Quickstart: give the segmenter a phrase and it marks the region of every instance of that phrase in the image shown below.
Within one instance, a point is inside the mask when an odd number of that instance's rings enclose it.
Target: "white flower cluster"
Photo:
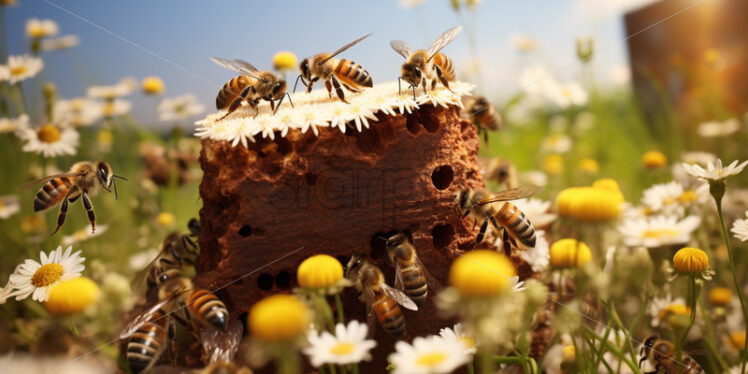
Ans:
[[[380,112],[386,115],[394,115],[398,113],[409,113],[423,105],[444,106],[454,105],[461,107],[461,97],[471,92],[474,85],[461,82],[454,82],[450,84],[452,92],[440,86],[426,95],[419,89],[420,96],[413,98],[412,91],[404,86],[399,96],[397,81],[377,85],[358,94],[351,95],[346,98],[351,104],[344,103],[336,98],[330,98],[323,88],[310,93],[302,92],[292,94],[293,108],[288,101],[284,101],[283,105],[275,115],[266,103],[262,103],[256,116],[253,109],[239,109],[223,120],[218,121],[227,112],[223,111],[208,115],[204,120],[196,122],[198,126],[196,137],[229,141],[234,147],[240,143],[245,147],[259,136],[274,139],[276,131],[283,137],[293,128],[305,133],[310,130],[317,136],[320,128],[328,127],[336,128],[345,133],[348,129],[348,124],[354,125],[357,131],[370,127],[370,123],[377,121],[376,113]]]

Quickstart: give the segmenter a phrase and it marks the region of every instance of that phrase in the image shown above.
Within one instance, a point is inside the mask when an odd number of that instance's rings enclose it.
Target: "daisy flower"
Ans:
[[[61,246],[69,246],[77,243],[100,235],[106,231],[108,227],[107,225],[98,225],[95,232],[91,233],[90,229],[88,227],[76,231],[71,235],[63,236],[61,240]]]
[[[0,133],[14,132],[20,128],[24,128],[29,126],[29,118],[25,113],[15,118],[10,118],[6,117],[0,118]]]
[[[546,94],[554,104],[561,108],[567,108],[573,106],[583,106],[588,102],[589,95],[579,83],[575,82],[571,82],[569,83],[556,85],[554,90],[549,90]]]
[[[17,267],[9,279],[9,283],[4,290],[12,286],[13,291],[3,295],[1,302],[5,302],[6,299],[15,296],[18,301],[32,295],[33,300],[43,302],[48,299],[49,291],[60,282],[78,277],[84,269],[83,263],[86,258],[80,257],[81,250],[71,253],[73,247],[69,246],[63,253],[62,245],[48,254],[40,252],[41,262],[29,259]]]
[[[690,313],[684,299],[680,297],[673,299],[671,295],[668,294],[663,297],[654,297],[649,307],[648,313],[652,318],[651,323],[652,327],[658,327],[661,323],[666,322],[667,318],[677,315],[686,315]]]
[[[551,202],[533,198],[524,199],[516,200],[512,202],[520,211],[524,212],[526,216],[534,226],[536,228],[540,227],[541,228],[546,227],[552,223],[556,218],[556,214],[550,213]]]
[[[737,239],[743,242],[748,241],[748,211],[746,211],[746,219],[741,219],[735,220],[732,226],[731,231]]]
[[[698,184],[695,190],[687,189],[681,184],[676,181],[667,183],[655,185],[643,192],[642,203],[648,208],[650,212],[661,212],[667,215],[673,215],[682,216],[686,208],[692,207],[695,204],[704,202],[708,199],[709,193],[708,183]]]
[[[93,98],[97,98],[109,100],[112,100],[117,97],[126,96],[133,92],[133,91],[137,86],[137,82],[134,78],[128,77],[121,80],[117,84],[109,86],[92,86],[87,89],[86,96]]]
[[[41,71],[44,65],[42,59],[28,55],[18,55],[16,56],[9,56],[6,65],[0,65],[0,81],[6,80],[13,84],[35,76],[40,71]]]
[[[129,112],[133,104],[128,101],[118,99],[114,99],[108,101],[101,106],[101,115],[105,117],[113,117],[123,115]]]
[[[201,113],[205,110],[205,107],[200,103],[195,95],[190,93],[180,96],[164,100],[158,105],[159,120],[163,122],[184,120]]]
[[[6,219],[16,213],[20,211],[20,201],[17,195],[7,195],[5,196],[0,196],[0,219]]]
[[[572,143],[571,138],[566,135],[562,134],[552,134],[544,139],[541,146],[542,150],[548,153],[552,153],[561,154],[568,152],[572,147]]]
[[[626,219],[617,229],[623,236],[624,243],[628,246],[643,246],[649,248],[654,248],[667,245],[680,244],[689,242],[691,233],[699,226],[701,219],[697,216],[690,216],[686,217],[681,220],[674,216],[654,216],[650,217]]]
[[[355,364],[362,361],[368,361],[372,358],[369,351],[377,345],[376,341],[366,339],[368,329],[366,325],[359,322],[360,321],[353,320],[346,326],[340,323],[335,326],[335,336],[324,330],[321,335],[314,329],[306,336],[310,345],[302,351],[309,357],[311,362],[314,367],[319,367],[325,364],[334,364],[338,365]]]
[[[738,131],[740,127],[740,123],[737,119],[733,118],[725,121],[712,121],[703,123],[698,126],[697,131],[700,136],[705,137],[725,137],[730,135]]]
[[[510,37],[509,42],[517,51],[522,52],[528,52],[537,49],[538,45],[537,40],[530,36],[526,34],[515,34]]]
[[[56,38],[46,38],[41,41],[40,46],[42,51],[52,51],[66,49],[71,48],[77,46],[80,42],[79,36],[71,34],[72,35],[67,35]]]
[[[715,181],[724,179],[731,176],[739,174],[748,164],[748,160],[739,164],[738,160],[733,161],[731,164],[723,167],[721,159],[717,159],[715,163],[707,162],[706,169],[698,165],[683,164],[683,167],[688,174],[697,178],[710,181]]]
[[[68,100],[60,100],[55,103],[53,117],[58,121],[64,121],[75,127],[92,125],[102,117],[104,105],[97,101],[81,97]]]
[[[58,26],[56,22],[50,19],[45,19],[41,20],[36,18],[31,18],[26,21],[26,33],[28,37],[36,39],[45,37],[54,36],[58,34],[59,30]]]
[[[18,130],[16,134],[20,139],[26,142],[21,150],[28,152],[32,152],[41,154],[45,157],[56,157],[62,155],[75,155],[77,147],[79,143],[79,134],[75,129],[69,126],[63,126],[55,124],[46,124],[36,129],[27,127]]]
[[[471,356],[475,354],[477,350],[474,339],[466,334],[463,327],[461,323],[457,323],[451,328],[442,328],[439,333],[440,336],[445,339],[450,339],[458,341],[463,347],[467,355]]]
[[[450,373],[467,362],[469,358],[468,354],[460,340],[454,339],[448,339],[438,336],[429,336],[427,337],[416,337],[413,341],[412,345],[403,341],[398,341],[395,346],[396,352],[392,353],[388,359],[394,367],[393,374],[433,374]]]
[[[528,263],[534,272],[541,272],[548,268],[550,261],[550,248],[545,236],[545,231],[541,230],[536,230],[536,242],[535,246],[519,252],[520,257],[527,263]]]

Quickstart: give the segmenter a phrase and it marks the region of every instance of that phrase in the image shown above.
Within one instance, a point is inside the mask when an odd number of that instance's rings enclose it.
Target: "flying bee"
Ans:
[[[259,104],[261,100],[268,101],[274,114],[280,107],[284,99],[287,95],[292,106],[291,98],[286,89],[287,85],[285,81],[269,71],[260,71],[251,64],[240,59],[231,60],[212,56],[212,61],[223,67],[244,74],[231,79],[225,83],[216,98],[216,109],[227,109],[227,112],[219,121],[230,115],[245,101],[255,110],[255,117],[259,112]],[[278,101],[277,108],[274,102]]]
[[[489,221],[497,231],[502,227],[509,236],[523,248],[531,248],[535,247],[536,237],[534,227],[522,211],[507,201],[525,198],[539,192],[539,187],[523,186],[501,191],[495,194],[487,194],[483,191],[473,190],[462,190],[456,197],[456,204],[463,217],[471,216],[477,222],[481,222],[480,232],[476,238],[476,243],[481,243],[488,228]],[[502,202],[498,208],[491,203]]]
[[[361,294],[361,298],[367,306],[367,321],[370,333],[374,334],[375,319],[386,332],[395,337],[404,337],[406,332],[405,322],[400,305],[410,310],[418,310],[417,305],[406,294],[387,285],[382,271],[377,267],[358,255],[353,255],[346,267],[346,277],[353,282],[356,288]]]
[[[311,92],[313,84],[319,80],[323,81],[330,97],[332,97],[332,90],[334,87],[337,97],[343,102],[348,103],[345,99],[344,88],[354,93],[360,92],[365,88],[369,88],[373,87],[372,79],[369,73],[360,65],[352,61],[344,59],[338,61],[334,57],[371,35],[372,34],[368,34],[360,38],[351,42],[331,53],[321,53],[304,59],[300,64],[300,75],[298,76],[294,85],[294,93],[299,79],[300,79],[307,89],[307,93]]]
[[[674,374],[678,373],[693,374],[706,373],[695,360],[687,354],[683,354],[682,358],[679,362],[675,357],[675,346],[670,342],[662,339],[657,335],[652,335],[645,340],[640,353],[642,357],[639,361],[639,366],[641,369],[641,364],[646,360],[655,365],[655,370],[644,374]]]
[[[463,106],[462,116],[473,124],[476,128],[479,134],[482,132],[486,142],[488,142],[488,131],[496,131],[501,129],[502,125],[502,119],[498,112],[490,102],[484,96],[463,96],[462,100]]]
[[[492,158],[485,171],[484,176],[485,179],[496,181],[500,185],[504,185],[508,189],[516,188],[518,184],[517,177],[517,170],[511,161],[501,158]]]
[[[433,91],[436,87],[437,79],[443,86],[451,91],[449,87],[449,82],[455,80],[455,72],[451,59],[439,51],[451,42],[458,35],[462,28],[461,25],[447,30],[437,37],[428,50],[419,50],[412,52],[409,46],[406,42],[399,40],[394,40],[390,42],[392,48],[406,59],[401,68],[401,75],[398,79],[399,94],[401,92],[400,85],[401,79],[409,83],[413,91],[414,100],[415,98],[415,88],[421,84],[425,93],[428,83]]]
[[[394,265],[396,270],[395,284],[395,288],[402,291],[420,307],[425,301],[427,297],[429,286],[434,292],[440,288],[439,284],[430,274],[417,255],[416,249],[408,236],[401,232],[393,235],[386,239],[386,247],[388,256],[390,263]]]
[[[55,234],[62,226],[65,220],[69,203],[73,203],[81,198],[84,207],[93,232],[95,232],[95,216],[90,198],[98,192],[99,187],[111,193],[113,188],[115,199],[118,197],[116,183],[116,179],[128,180],[126,178],[113,174],[111,167],[106,161],[82,161],[74,164],[68,172],[49,176],[42,179],[24,184],[21,188],[42,183],[44,184],[35,195],[34,208],[35,212],[46,210],[61,203],[57,219],[57,227],[51,235]]]
[[[160,247],[158,255],[136,276],[136,283],[140,283],[140,279],[147,278],[147,283],[149,288],[160,284],[171,278],[181,274],[181,270],[185,263],[190,265],[194,265],[198,252],[198,248],[195,242],[188,236],[175,231],[167,235]]]

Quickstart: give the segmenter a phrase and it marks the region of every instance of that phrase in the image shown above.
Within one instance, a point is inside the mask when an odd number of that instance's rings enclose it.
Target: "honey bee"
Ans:
[[[187,225],[188,229],[190,232],[191,236],[196,237],[198,237],[202,232],[202,227],[200,222],[199,219],[195,218],[191,218],[188,223]]]
[[[428,80],[433,91],[436,87],[437,79],[441,82],[443,86],[451,91],[449,87],[449,82],[455,79],[455,73],[451,59],[439,51],[451,42],[458,35],[462,28],[461,25],[447,30],[437,37],[428,50],[419,50],[412,52],[410,47],[406,42],[399,40],[394,40],[390,42],[392,48],[406,59],[401,68],[401,75],[398,79],[399,94],[401,92],[400,85],[401,79],[409,83],[413,91],[414,100],[415,98],[415,88],[421,85],[426,93]]]
[[[463,217],[471,216],[476,222],[481,221],[480,231],[476,239],[476,243],[481,243],[487,230],[489,221],[497,231],[502,226],[508,235],[523,248],[534,248],[536,240],[535,231],[533,225],[519,209],[507,201],[525,198],[536,193],[541,189],[535,187],[523,186],[487,195],[484,191],[470,190],[462,190],[456,197],[456,204]],[[491,203],[502,202],[499,208]]]
[[[484,140],[488,143],[488,131],[496,131],[501,129],[502,125],[502,118],[491,103],[484,96],[463,96],[462,100],[463,106],[462,116],[473,124],[476,128],[479,134],[483,132]]]
[[[188,236],[175,231],[169,234],[162,243],[158,254],[143,270],[136,278],[137,283],[145,277],[149,288],[160,284],[171,278],[181,275],[181,269],[185,263],[193,265],[198,254],[198,249],[196,243]]]
[[[512,162],[506,159],[500,158],[494,158],[489,163],[484,174],[485,179],[496,181],[500,185],[504,185],[508,190],[518,186],[516,169]]]
[[[353,282],[356,288],[361,294],[361,299],[365,302],[367,310],[369,333],[374,334],[375,319],[387,333],[395,337],[404,337],[406,333],[406,324],[400,305],[410,310],[418,310],[417,305],[406,294],[387,285],[383,274],[379,268],[358,255],[353,255],[346,267],[346,277]]]
[[[371,35],[372,34],[368,34],[351,42],[331,53],[321,53],[304,59],[300,64],[300,70],[301,74],[298,76],[294,85],[294,93],[299,79],[300,79],[307,89],[307,93],[311,92],[313,84],[319,80],[323,81],[330,97],[332,97],[332,90],[334,87],[337,97],[343,102],[348,103],[345,99],[343,88],[355,93],[359,92],[368,87],[369,88],[373,87],[372,79],[369,73],[360,65],[352,61],[344,59],[338,61],[334,57]]]
[[[255,110],[255,117],[259,112],[259,102],[263,100],[268,101],[274,114],[280,107],[286,95],[293,107],[291,98],[286,89],[286,81],[280,78],[270,71],[260,71],[251,64],[240,59],[231,60],[212,56],[211,60],[220,66],[244,74],[231,79],[225,83],[216,98],[216,109],[227,109],[227,113],[218,120],[224,119],[232,113],[245,101]],[[277,108],[274,102],[278,101]]]
[[[73,203],[81,197],[89,222],[91,223],[92,233],[95,232],[95,216],[90,198],[98,192],[99,187],[111,193],[113,188],[115,199],[118,197],[116,183],[116,179],[128,180],[126,178],[113,174],[111,167],[106,161],[82,161],[74,164],[68,172],[49,176],[42,179],[24,184],[21,188],[42,183],[44,184],[35,195],[34,208],[35,212],[46,210],[61,203],[57,219],[57,227],[51,235],[55,234],[62,226],[65,220],[69,203]]]
[[[415,248],[410,239],[406,234],[401,232],[393,235],[386,239],[386,247],[388,256],[390,263],[394,265],[396,270],[395,284],[395,288],[402,291],[420,307],[425,301],[428,295],[428,290],[430,286],[434,292],[439,289],[439,283],[430,274],[419,258]]]
[[[174,352],[173,344],[175,335],[175,330],[174,321],[170,319],[160,308],[153,311],[141,320],[137,320],[141,323],[131,334],[125,335],[120,335],[122,339],[128,338],[126,353],[126,359],[130,368],[133,373],[138,373],[146,371],[154,365],[167,346],[167,342],[171,342],[171,352]]]
[[[195,327],[214,327],[225,331],[228,326],[228,312],[223,302],[216,296],[212,293],[204,289],[194,290],[194,286],[190,278],[176,275],[170,278],[160,284],[159,291],[159,300],[166,305],[171,305],[170,310],[182,309],[185,305],[188,312],[186,315],[187,321],[192,322],[196,321]]]
[[[695,360],[687,354],[683,354],[682,361],[677,361],[675,357],[675,350],[674,345],[670,342],[662,339],[657,335],[652,335],[645,340],[640,353],[642,357],[639,361],[639,368],[646,359],[655,365],[655,370],[644,374],[675,374],[679,373],[692,374],[706,373]]]

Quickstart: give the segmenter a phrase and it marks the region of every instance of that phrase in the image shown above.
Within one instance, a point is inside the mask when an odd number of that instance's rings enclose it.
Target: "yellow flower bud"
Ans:
[[[281,72],[288,71],[296,69],[298,61],[296,55],[291,52],[287,51],[280,51],[274,55],[273,60],[274,69]]]
[[[543,163],[543,170],[547,173],[551,175],[558,175],[562,173],[563,169],[563,157],[558,154],[550,154],[544,158]]]
[[[688,247],[686,247],[677,251],[673,258],[673,264],[675,269],[679,272],[690,275],[695,275],[700,274],[707,270],[709,265],[708,255],[700,249]]]
[[[562,362],[573,362],[576,360],[576,356],[575,347],[572,345],[567,345],[563,347],[562,356]]]
[[[715,287],[709,291],[708,296],[710,303],[716,306],[728,306],[732,298],[732,292],[730,289],[723,287]]]
[[[744,349],[745,345],[746,336],[745,331],[742,331],[738,332],[734,332],[729,335],[729,341],[730,345],[736,349],[741,350],[741,351]]]
[[[300,286],[306,288],[327,288],[336,285],[343,277],[343,268],[339,261],[335,258],[326,254],[322,254],[309,257],[300,264],[297,270],[297,279]]]
[[[175,215],[171,213],[167,212],[162,212],[157,215],[156,219],[158,224],[163,227],[169,227],[173,225],[176,219]]]
[[[57,315],[64,315],[82,312],[88,306],[94,304],[99,300],[100,294],[99,286],[89,278],[83,277],[76,278],[60,282],[51,289],[49,293],[49,297],[45,304],[46,309],[52,314]]]
[[[283,294],[277,294],[265,298],[254,304],[250,310],[248,317],[248,323],[249,329],[253,337],[266,342],[276,342],[289,341],[301,336],[305,331],[309,325],[309,317],[307,307],[297,298],[291,295]]]
[[[466,253],[455,260],[450,269],[449,276],[449,281],[450,285],[458,290],[463,296],[486,297],[496,296],[504,292],[510,284],[510,279],[516,275],[516,271],[513,265],[504,255],[492,250],[474,250]]]
[[[570,238],[566,238],[555,242],[550,249],[550,264],[556,268],[574,268],[579,267],[591,261],[591,252],[589,247],[584,243]]]
[[[581,171],[588,174],[597,174],[599,170],[599,166],[598,162],[594,159],[590,158],[583,158],[579,163],[578,167],[580,171]]]
[[[659,169],[667,164],[667,158],[661,151],[649,151],[645,153],[642,157],[642,161],[645,167],[652,169]]]
[[[588,221],[601,221],[616,218],[620,215],[621,209],[621,205],[624,201],[623,196],[619,191],[610,189],[608,182],[602,183],[597,182],[599,186],[587,187],[575,187],[564,189],[557,197],[556,201],[558,213],[562,216]]]
[[[681,304],[670,304],[665,308],[661,309],[658,313],[658,318],[666,323],[672,327],[678,327],[680,323],[687,319],[690,314],[691,309],[685,305]]]
[[[141,84],[143,91],[147,94],[154,95],[162,93],[165,87],[164,83],[161,78],[154,76],[150,76],[143,79]]]

